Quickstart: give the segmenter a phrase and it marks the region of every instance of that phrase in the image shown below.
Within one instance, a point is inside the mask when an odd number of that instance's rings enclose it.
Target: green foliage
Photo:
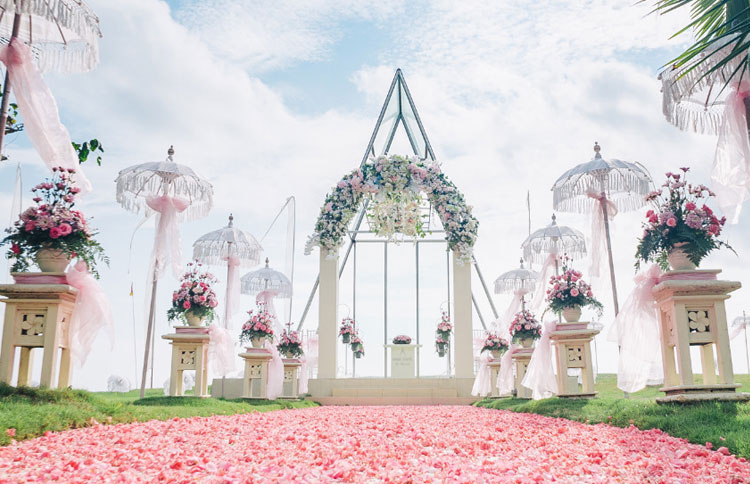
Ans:
[[[107,392],[93,393],[81,390],[56,390],[22,387],[16,388],[0,382],[0,445],[7,445],[11,441],[5,430],[11,428],[16,429],[15,440],[23,440],[40,436],[47,431],[59,431],[88,426],[98,422],[104,424],[127,423],[135,421],[164,420],[179,417],[226,415],[316,406],[312,401],[249,401],[241,399],[231,400],[190,397],[165,397],[161,389],[147,390],[147,397],[138,401],[138,391],[123,393],[111,393]]]
[[[592,424],[605,423],[620,427],[629,427],[631,419],[636,428],[645,429],[658,428],[673,436],[683,438],[700,446],[710,441],[715,448],[725,446],[733,453],[741,457],[750,458],[750,402],[708,402],[689,404],[657,404],[653,398],[663,395],[654,387],[649,387],[626,398],[616,387],[616,375],[598,374],[596,389],[600,394],[595,399],[569,399],[551,398],[536,401],[516,398],[488,399],[480,401],[476,405],[483,407],[564,418]],[[746,389],[750,384],[750,375],[735,375],[735,379]]]
[[[104,152],[103,145],[95,138],[81,143],[72,142],[72,144],[77,153],[79,161],[79,165],[87,161],[90,154],[103,153]],[[97,165],[101,166],[102,156],[98,154],[96,159]]]
[[[680,9],[690,8],[691,21],[672,36],[676,37],[689,31],[695,35],[695,42],[682,53],[666,65],[680,69],[683,75],[699,67],[709,59],[716,64],[704,73],[703,77],[708,76],[730,64],[739,61],[732,75],[725,80],[725,88],[730,81],[737,82],[747,77],[749,64],[747,53],[750,48],[750,3],[746,0],[655,0],[653,12],[664,14]],[[735,43],[727,55],[720,60],[715,58],[720,50]]]

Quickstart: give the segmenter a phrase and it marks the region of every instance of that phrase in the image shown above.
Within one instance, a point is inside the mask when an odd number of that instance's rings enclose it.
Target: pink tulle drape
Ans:
[[[210,339],[208,351],[209,366],[215,376],[226,376],[236,370],[236,357],[235,344],[232,336],[229,330],[215,324],[208,327]]]
[[[480,354],[479,361],[479,370],[476,375],[471,394],[475,396],[479,396],[484,397],[490,394],[492,390],[491,373],[491,369],[488,362],[491,360],[491,356],[487,352]]]
[[[555,321],[545,322],[544,331],[534,350],[523,380],[521,384],[532,391],[532,399],[537,400],[551,397],[558,393],[558,387],[555,374],[554,359],[554,350],[550,339],[552,331],[555,331],[557,323]]]
[[[69,326],[70,347],[71,355],[80,365],[84,363],[100,330],[104,330],[109,338],[112,346],[115,343],[113,318],[108,298],[95,279],[89,272],[86,262],[80,261],[69,267],[66,276],[68,284],[78,289],[78,294]]]
[[[497,323],[497,329],[501,337],[507,338],[510,325],[516,314],[521,310],[522,302],[521,300],[524,294],[523,292],[515,291],[511,300],[511,301],[506,309],[496,321]]]
[[[546,288],[549,280],[555,273],[555,262],[558,254],[550,253],[545,260],[539,272],[539,278],[537,281],[537,287],[529,307],[530,311],[535,314],[541,314],[545,308],[545,304]],[[510,320],[508,322],[509,325]]]
[[[599,206],[591,212],[591,221],[592,225],[591,232],[591,245],[589,274],[593,277],[599,277],[601,274],[601,263],[604,258],[606,261],[606,232],[604,216],[601,209],[601,203],[605,201],[608,218],[611,221],[618,213],[616,206],[611,200],[607,199],[603,193],[598,194],[590,192],[586,194],[599,202]]]
[[[274,400],[282,395],[283,387],[284,371],[283,362],[279,352],[274,343],[273,343],[267,339],[265,341],[265,348],[271,352],[272,358],[269,364],[268,373],[268,378],[266,390],[267,399]]]
[[[631,393],[641,390],[648,384],[656,384],[663,381],[659,327],[656,305],[652,293],[653,287],[660,282],[662,273],[658,265],[653,264],[634,277],[635,287],[628,297],[608,334],[608,340],[617,343],[619,347],[618,380],[618,388]]]
[[[307,356],[303,356],[300,358],[301,362],[301,366],[299,370],[298,381],[298,392],[301,396],[308,392],[308,382],[309,378],[307,360]]]
[[[500,396],[511,394],[513,391],[515,386],[512,356],[515,351],[521,347],[519,345],[511,344],[510,347],[503,356],[501,360],[501,364],[496,383],[498,390]]]
[[[278,292],[274,290],[267,289],[259,293],[256,297],[256,303],[257,305],[265,307],[266,311],[270,314],[273,320],[274,326],[274,331],[279,332],[283,329],[282,325],[278,320],[273,301],[278,294]]]
[[[157,279],[161,277],[168,261],[169,261],[174,275],[179,278],[181,271],[181,242],[177,215],[187,209],[190,201],[177,197],[164,195],[160,196],[148,197],[146,201],[148,207],[157,212],[155,238],[152,256],[152,261],[154,273]]]
[[[714,159],[711,177],[713,190],[716,194],[717,202],[730,223],[735,224],[739,221],[742,204],[750,198],[750,140],[748,136],[744,99],[750,97],[750,82],[743,81],[732,90],[726,99],[724,115]]]
[[[240,260],[238,257],[227,257],[227,281],[224,322],[224,327],[228,329],[232,329],[232,316],[236,314],[239,310],[240,292],[241,287],[239,270]]]
[[[8,46],[0,46],[0,60],[7,66],[10,85],[14,93],[23,122],[26,135],[41,158],[50,169],[59,166],[76,170],[73,178],[82,193],[90,192],[92,187],[79,164],[78,157],[72,146],[68,131],[60,121],[57,103],[33,61],[31,49],[17,38],[13,38]]]

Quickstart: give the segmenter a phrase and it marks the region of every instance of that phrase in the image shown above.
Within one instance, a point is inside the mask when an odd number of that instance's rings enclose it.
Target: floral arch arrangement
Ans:
[[[419,202],[423,192],[436,211],[445,230],[449,248],[455,252],[461,262],[471,262],[473,247],[477,237],[478,222],[471,212],[472,207],[466,204],[464,197],[450,180],[442,173],[438,164],[432,163],[428,165],[414,157],[392,156],[378,156],[342,178],[327,196],[315,226],[315,232],[307,241],[305,253],[310,254],[313,247],[317,246],[330,252],[337,250],[343,243],[348,226],[362,203],[366,200],[374,202],[368,215],[373,230],[379,235],[390,238],[396,233],[413,236],[423,235],[419,213]]]

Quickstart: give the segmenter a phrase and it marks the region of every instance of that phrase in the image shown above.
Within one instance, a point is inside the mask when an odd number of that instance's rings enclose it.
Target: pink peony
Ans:
[[[667,226],[671,227],[675,227],[677,224],[677,220],[675,217],[671,217],[667,219],[666,224]]]

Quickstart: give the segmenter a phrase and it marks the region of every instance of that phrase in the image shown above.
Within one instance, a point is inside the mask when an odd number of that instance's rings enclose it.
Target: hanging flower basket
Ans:
[[[356,334],[355,333],[355,321],[352,319],[347,317],[342,320],[339,331],[339,336],[341,336],[343,344],[350,344],[352,335]]]

